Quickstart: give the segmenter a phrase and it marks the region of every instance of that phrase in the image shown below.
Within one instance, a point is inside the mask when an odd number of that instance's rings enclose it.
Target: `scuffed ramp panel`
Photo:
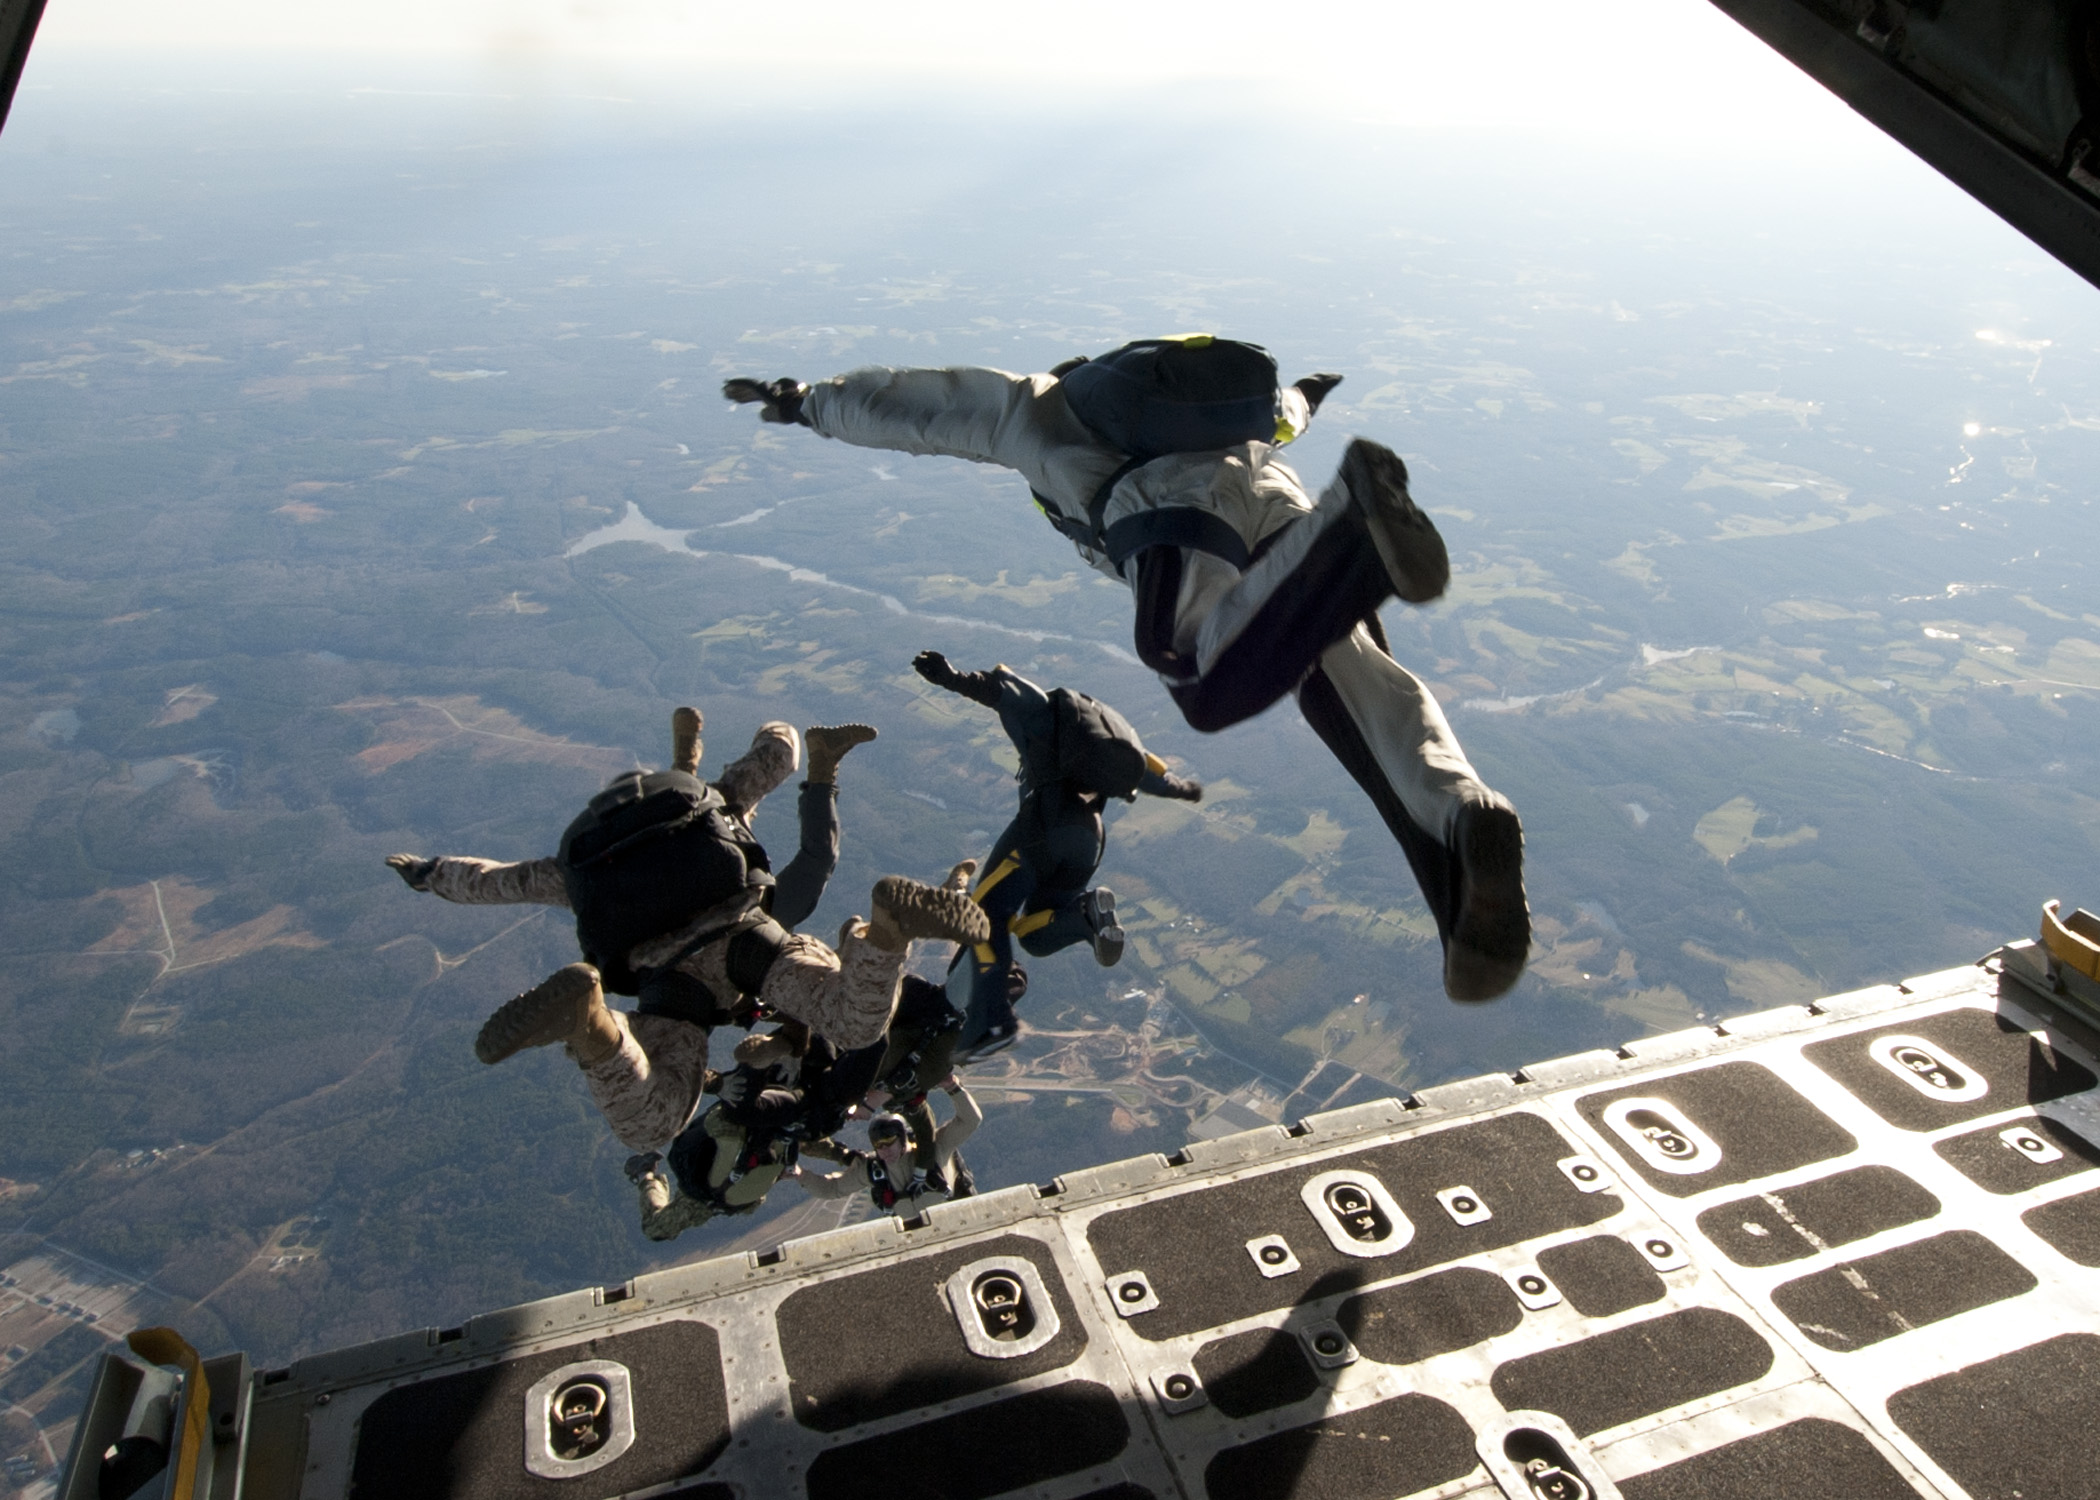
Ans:
[[[257,1386],[257,1433],[305,1432],[302,1463],[262,1462],[253,1472],[306,1478],[249,1492],[252,1500],[365,1496],[840,1497],[886,1492],[907,1476],[927,1493],[987,1500],[1495,1497],[1493,1473],[1554,1442],[1599,1485],[1638,1500],[1827,1493],[1858,1497],[2075,1494],[2100,1406],[2100,1100],[2091,1035],[1982,966],[1598,1052],[1196,1144],[1185,1152],[1074,1172],[1046,1193],[1018,1188],[638,1280],[303,1362]],[[599,1473],[547,1479],[523,1462],[536,1383],[592,1360],[621,1360],[632,1381],[633,1448]],[[1022,1316],[979,1322],[970,1293],[991,1278],[1023,1291]]]

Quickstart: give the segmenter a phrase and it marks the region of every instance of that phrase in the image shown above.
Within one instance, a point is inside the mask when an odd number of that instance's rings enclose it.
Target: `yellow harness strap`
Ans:
[[[1056,916],[1054,909],[1045,909],[1040,911],[1023,914],[1018,914],[1009,921],[1009,932],[1016,936],[1025,936],[1049,924]]]
[[[972,893],[972,898],[982,904],[983,896],[1005,878],[1015,872],[1019,867],[1018,856],[1010,854],[980,879]]]

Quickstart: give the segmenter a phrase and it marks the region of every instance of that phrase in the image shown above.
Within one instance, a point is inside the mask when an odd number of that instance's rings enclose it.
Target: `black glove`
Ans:
[[[398,874],[411,889],[425,892],[429,890],[429,880],[435,870],[437,861],[409,854],[395,854],[387,857],[385,863]]]
[[[1326,396],[1341,383],[1344,377],[1330,373],[1316,373],[1293,382],[1294,387],[1302,393],[1307,400],[1309,412],[1316,413]]]
[[[956,669],[941,652],[928,650],[915,656],[911,665],[918,674],[936,686],[965,697],[988,707],[997,708],[1000,696],[998,686],[990,672],[964,672]]]
[[[632,1155],[626,1160],[623,1170],[628,1179],[638,1186],[644,1178],[653,1172],[661,1159],[659,1153],[653,1152]]]
[[[732,378],[724,383],[723,394],[728,400],[741,404],[762,403],[761,418],[768,423],[811,425],[803,413],[802,404],[810,389],[808,385],[789,377],[782,377],[767,383],[745,378]]]
[[[1201,801],[1203,794],[1203,784],[1192,779],[1182,777],[1170,772],[1162,772],[1160,778],[1164,785],[1161,795],[1171,799],[1197,803]]]
[[[941,651],[925,650],[914,656],[911,665],[916,673],[936,686],[947,688],[961,676]]]

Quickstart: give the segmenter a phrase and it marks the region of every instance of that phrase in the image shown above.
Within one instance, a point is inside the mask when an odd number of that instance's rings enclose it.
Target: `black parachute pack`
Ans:
[[[1272,441],[1276,435],[1280,390],[1276,361],[1267,351],[1254,344],[1197,333],[1174,338],[1137,340],[1079,365],[1060,377],[1067,404],[1084,425],[1105,443],[1140,461],[1172,454],[1220,450],[1251,441]]]
[[[585,959],[599,970],[605,990],[634,996],[646,977],[628,968],[627,957],[634,945],[678,931],[703,913],[749,891],[756,896],[771,879],[764,850],[728,812],[719,792],[690,773],[669,770],[625,773],[613,779],[567,827],[557,855]]]
[[[1136,731],[1119,712],[1089,695],[1060,687],[1047,694],[1054,715],[1056,754],[1060,779],[1087,791],[1128,801],[1135,800],[1139,783],[1147,768],[1147,754]]]
[[[1059,379],[1070,411],[1105,445],[1123,452],[1128,458],[1095,493],[1084,521],[1065,518],[1038,494],[1037,502],[1060,533],[1109,557],[1118,568],[1134,553],[1153,544],[1186,546],[1213,553],[1244,569],[1249,552],[1237,533],[1211,513],[1187,507],[1163,508],[1104,527],[1105,512],[1115,487],[1136,468],[1170,454],[1211,452],[1253,441],[1278,440],[1281,388],[1275,358],[1258,345],[1202,334],[1137,341],[1070,367]]]

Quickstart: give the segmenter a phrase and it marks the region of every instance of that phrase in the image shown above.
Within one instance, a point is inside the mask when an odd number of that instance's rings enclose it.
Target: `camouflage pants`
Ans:
[[[722,771],[713,783],[732,811],[749,818],[763,799],[793,776],[800,763],[800,740],[796,730],[785,722],[770,721],[759,728],[746,752]]]
[[[758,997],[770,1009],[802,1021],[844,1053],[868,1046],[882,1038],[894,1013],[906,951],[887,951],[866,940],[864,923],[845,934],[836,953],[820,940],[801,934],[790,934],[766,976]]]
[[[672,1018],[614,1011],[613,1020],[621,1035],[617,1050],[582,1068],[592,1097],[617,1138],[633,1152],[662,1150],[686,1125],[701,1098],[708,1057],[709,1033],[700,1027]]]
[[[557,859],[550,857],[518,862],[500,862],[476,857],[447,855],[438,857],[426,884],[428,890],[446,900],[462,904],[533,904],[568,908],[569,902]]]
[[[689,1123],[699,1102],[707,1063],[709,1032],[672,1017],[613,1012],[622,1040],[617,1050],[583,1069],[592,1095],[618,1140],[636,1152],[662,1149]],[[766,977],[758,998],[776,1012],[799,1019],[846,1052],[878,1040],[889,1025],[905,954],[877,948],[858,932],[847,935],[838,954],[814,938],[790,934]],[[709,968],[719,970],[726,941],[709,945],[687,963],[713,961],[697,972],[704,982]]]

